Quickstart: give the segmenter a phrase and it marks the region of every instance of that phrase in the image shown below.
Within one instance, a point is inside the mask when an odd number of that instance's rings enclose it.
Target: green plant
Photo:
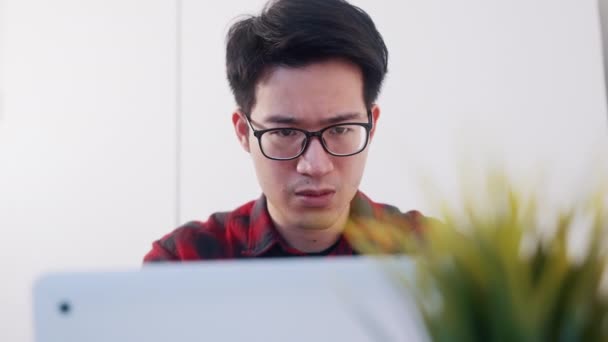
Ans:
[[[536,194],[520,190],[506,177],[497,172],[488,176],[482,187],[468,189],[461,204],[455,208],[444,206],[441,222],[429,221],[421,239],[409,230],[406,222],[391,218],[384,221],[351,222],[347,231],[352,243],[366,253],[376,254],[390,252],[411,254],[416,263],[416,278],[407,277],[395,269],[391,270],[415,297],[429,335],[433,341],[608,341],[608,296],[606,285],[608,214],[605,191],[600,187],[595,187],[595,192],[562,209],[542,210],[543,203]],[[572,240],[586,238],[588,242],[576,247]]]

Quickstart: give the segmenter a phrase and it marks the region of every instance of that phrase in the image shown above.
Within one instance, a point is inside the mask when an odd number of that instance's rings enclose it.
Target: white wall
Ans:
[[[4,88],[4,84],[3,67],[4,63],[3,62],[3,55],[4,55],[3,51],[4,43],[3,45],[4,37],[4,28],[5,24],[4,15],[4,0],[0,0],[0,120],[2,120],[4,110],[3,109]]]
[[[26,341],[31,338],[29,296],[31,282],[39,272],[66,268],[137,267],[151,241],[170,231],[179,222],[205,218],[213,211],[230,209],[260,194],[249,159],[236,143],[229,118],[234,105],[224,74],[224,36],[233,17],[258,11],[264,1],[236,0],[210,3],[190,0],[54,0],[4,0],[1,24],[5,27],[0,88],[5,88],[4,114],[0,122],[0,231],[5,241],[0,249],[0,341]],[[424,170],[455,199],[455,162],[462,157],[487,156],[487,150],[500,150],[509,167],[533,176],[537,161],[554,166],[554,190],[564,198],[568,187],[582,171],[594,143],[606,137],[606,109],[596,5],[592,0],[561,2],[548,1],[420,0],[394,1],[354,0],[372,15],[390,47],[390,72],[380,100],[383,112],[362,187],[373,198],[398,205],[404,209],[416,208],[433,212],[416,186],[419,170]],[[181,3],[181,22],[175,11]],[[454,155],[465,149],[467,156]]]
[[[235,107],[225,74],[225,35],[234,18],[243,14],[255,13],[261,9],[265,2],[260,0],[233,0],[223,2],[210,11],[208,3],[195,0],[182,0],[182,77],[181,86],[183,103],[181,125],[182,129],[181,180],[181,206],[180,221],[186,221],[195,218],[204,219],[214,211],[231,209],[258,196],[260,191],[247,155],[240,147],[235,137],[231,122],[231,114]]]
[[[6,0],[3,21],[5,27],[4,56],[5,113],[0,125],[0,228],[2,239],[0,250],[0,341],[24,342],[31,338],[30,317],[30,285],[39,272],[70,268],[138,267],[151,242],[175,224],[175,119],[176,101],[175,2],[162,0],[53,0]]]

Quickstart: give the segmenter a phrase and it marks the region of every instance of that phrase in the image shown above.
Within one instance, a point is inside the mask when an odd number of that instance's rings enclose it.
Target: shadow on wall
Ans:
[[[608,83],[608,22],[608,0],[598,0],[601,27],[602,35],[602,43],[604,66],[605,84]],[[606,86],[607,96],[608,101],[608,86]]]

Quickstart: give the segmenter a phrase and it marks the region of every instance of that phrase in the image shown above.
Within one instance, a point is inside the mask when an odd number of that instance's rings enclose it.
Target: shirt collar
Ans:
[[[267,208],[267,200],[264,194],[260,198],[255,201],[252,207],[249,221],[248,240],[246,255],[255,257],[260,256],[277,244],[286,249],[287,244],[277,231],[273,223]],[[350,204],[349,219],[354,219],[366,217],[373,217],[377,215],[375,206],[371,200],[366,195],[358,190]]]

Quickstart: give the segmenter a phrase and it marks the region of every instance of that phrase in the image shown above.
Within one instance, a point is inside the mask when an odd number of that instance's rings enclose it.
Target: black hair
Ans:
[[[365,104],[369,108],[376,99],[387,71],[388,51],[383,39],[369,15],[359,8],[343,0],[275,0],[268,3],[259,16],[249,16],[233,24],[229,30],[227,37],[226,58],[227,77],[237,104],[243,112],[249,115],[255,103],[255,87],[265,71],[274,66],[300,67],[332,58],[340,58],[351,62],[358,66],[362,72],[364,86],[363,93]]]

